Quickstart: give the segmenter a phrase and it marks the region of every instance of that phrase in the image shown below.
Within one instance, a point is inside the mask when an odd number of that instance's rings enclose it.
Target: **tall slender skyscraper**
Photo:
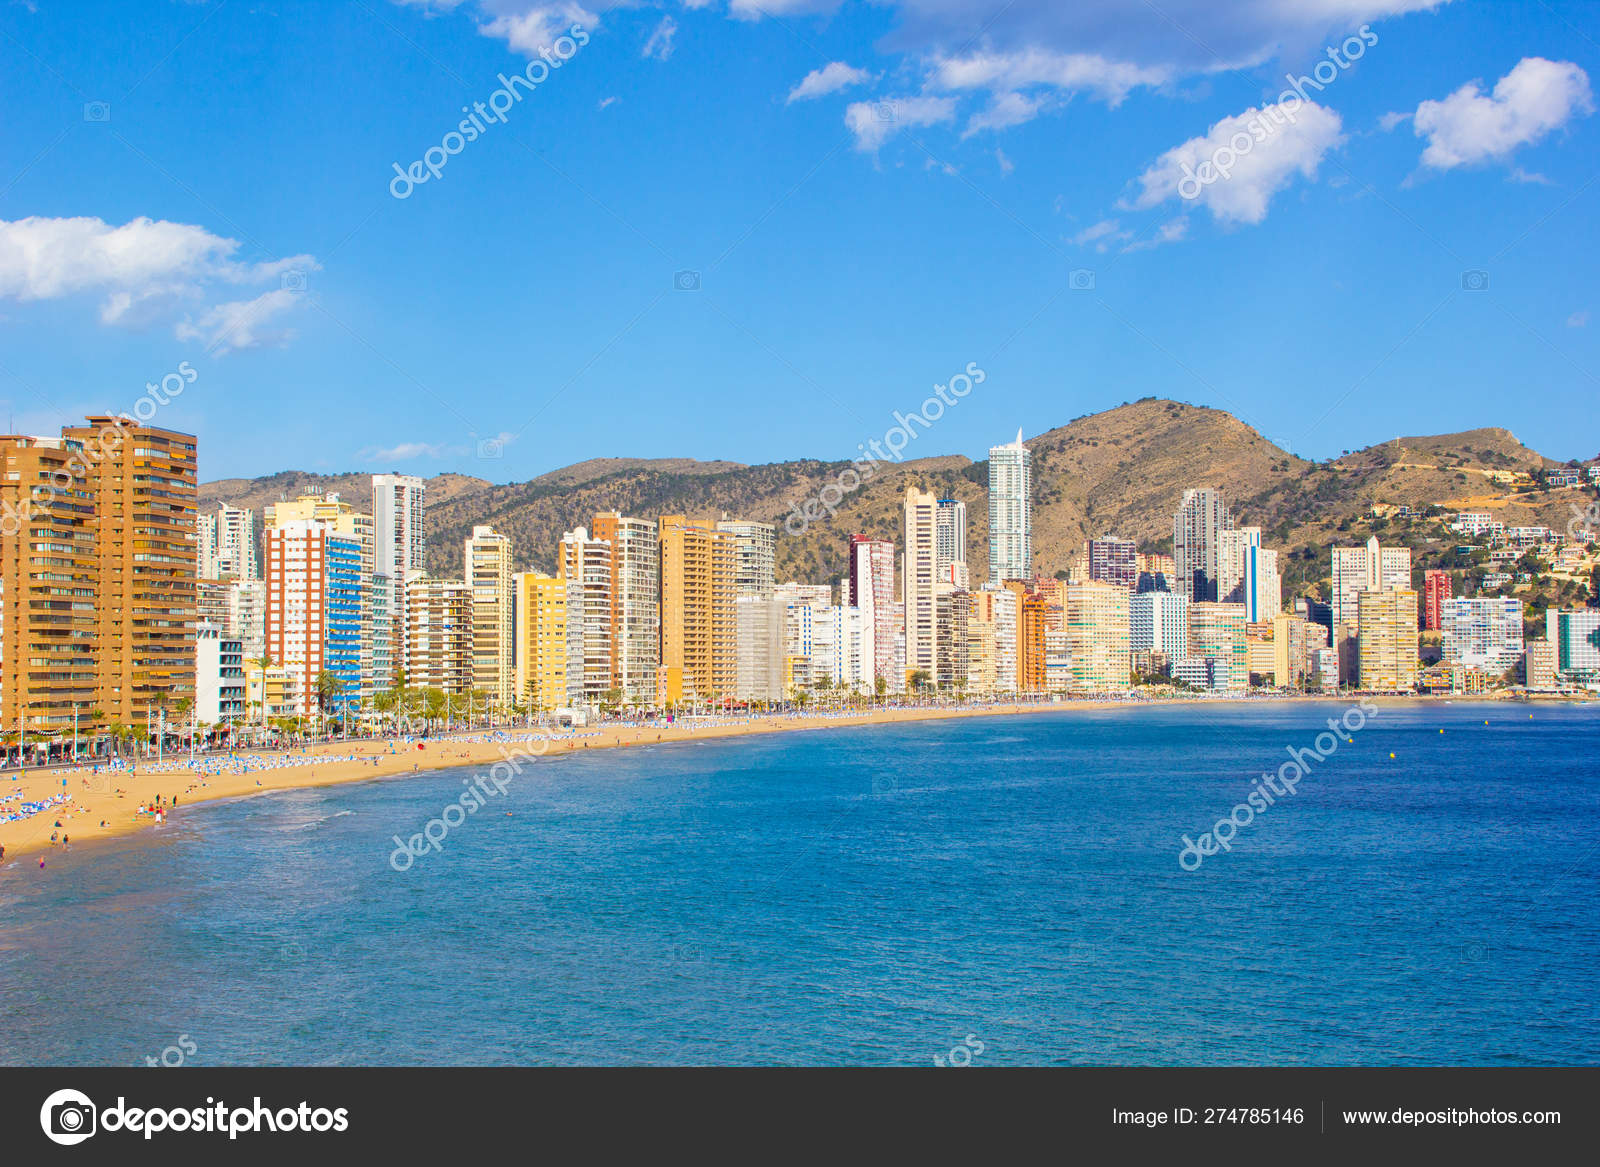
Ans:
[[[197,533],[200,579],[238,578],[243,579],[261,579],[261,574],[254,533],[254,510],[229,506],[223,503],[217,512],[199,514]]]
[[[964,501],[957,499],[940,499],[937,504],[936,521],[936,563],[938,576],[941,581],[965,589],[969,583],[967,540],[967,507]]]
[[[1015,443],[992,447],[989,452],[989,520],[990,582],[996,584],[1006,579],[1026,579],[1032,576],[1031,508],[1031,452],[1022,443],[1020,428]]]
[[[613,546],[608,542],[591,536],[584,527],[565,533],[561,545],[561,574],[568,584],[566,624],[569,641],[568,688],[574,701],[599,702],[612,686],[612,645],[611,630],[612,610]]]
[[[929,684],[933,682],[937,666],[937,641],[936,500],[933,494],[908,487],[903,500],[903,600],[905,607],[905,667],[908,677],[915,672],[926,672]]]
[[[736,603],[737,541],[735,535],[681,515],[663,515],[659,521],[661,608],[661,644],[660,667],[664,672],[657,694],[667,701],[717,698],[732,695],[737,681],[737,614]]]
[[[611,543],[611,687],[621,690],[624,700],[630,703],[650,703],[655,697],[660,651],[660,550],[657,523],[649,519],[625,517],[616,511],[594,516],[594,538]],[[769,555],[766,568],[770,579],[771,560]]]
[[[464,575],[473,592],[473,633],[474,689],[487,695],[494,709],[503,712],[509,710],[514,694],[513,646],[514,642],[512,548],[511,540],[488,526],[475,526],[464,547]]]
[[[1220,599],[1219,586],[1223,559],[1222,532],[1231,530],[1233,525],[1221,492],[1212,487],[1186,489],[1174,520],[1174,556],[1177,579],[1174,589],[1194,602],[1214,602]]]
[[[420,477],[405,475],[374,475],[372,479],[376,553],[375,572],[399,583],[405,580],[409,572],[426,570],[425,549],[424,507],[425,484]]]
[[[276,666],[291,670],[295,678],[295,703],[298,716],[339,710],[360,697],[371,659],[363,653],[371,627],[366,605],[372,521],[332,494],[309,494],[267,508],[264,635],[265,653]],[[337,675],[341,685],[325,710],[320,708],[317,680],[324,671]]]
[[[771,596],[775,586],[774,564],[776,527],[772,524],[743,520],[729,520],[725,518],[716,524],[716,529],[734,535],[736,556],[735,583],[737,596]]]
[[[885,681],[889,692],[900,692],[905,681],[894,665],[896,655],[894,565],[894,549],[891,541],[874,539],[864,534],[852,535],[850,549],[848,605],[860,609],[865,639],[870,646],[871,661],[862,668],[871,677],[874,686],[879,678]]]

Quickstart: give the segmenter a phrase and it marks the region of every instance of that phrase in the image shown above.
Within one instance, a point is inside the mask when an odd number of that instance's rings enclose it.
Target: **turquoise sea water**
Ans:
[[[0,1063],[134,1064],[175,1049],[192,1064],[976,1064],[1600,1064],[1600,706],[1389,705],[1192,873],[1179,867],[1183,834],[1197,839],[1250,793],[1253,779],[1314,742],[1344,703],[1125,708],[814,731],[537,760],[403,873],[390,864],[395,847],[460,795],[466,770],[187,807],[165,831],[0,870]]]

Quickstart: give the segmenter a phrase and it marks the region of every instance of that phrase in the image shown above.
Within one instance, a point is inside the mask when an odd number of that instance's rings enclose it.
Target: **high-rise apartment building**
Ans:
[[[616,511],[594,515],[593,538],[610,543],[612,579],[610,593],[611,688],[619,690],[628,704],[648,704],[654,699],[660,650],[660,541],[655,520],[625,517]],[[742,551],[755,548],[736,564],[736,570],[746,570],[754,587],[764,577],[770,595],[772,563],[770,543],[763,559],[759,551],[761,531],[751,531],[742,537],[735,531],[736,546]],[[750,523],[751,528],[767,526]]]
[[[1278,688],[1301,689],[1309,687],[1314,677],[1317,652],[1329,646],[1329,633],[1327,628],[1297,615],[1281,613],[1273,621],[1273,683]]]
[[[737,596],[735,602],[737,634],[735,697],[746,702],[780,701],[784,696],[785,634],[788,604],[772,594],[762,595],[752,593]]]
[[[472,586],[466,580],[433,578],[415,570],[403,581],[400,593],[403,612],[402,650],[401,657],[408,689],[438,689],[457,702],[455,709],[462,709],[459,699],[469,697],[474,687],[474,598]]]
[[[1459,664],[1488,673],[1497,677],[1521,662],[1524,651],[1523,600],[1513,598],[1481,597],[1477,598],[1451,598],[1443,601],[1440,614],[1443,660],[1451,664]]]
[[[1339,628],[1354,629],[1358,626],[1358,598],[1361,591],[1408,590],[1412,587],[1412,556],[1410,547],[1382,547],[1376,536],[1372,536],[1363,547],[1332,547],[1332,618],[1336,636]]]
[[[517,702],[539,713],[550,712],[568,705],[567,579],[537,573],[522,573],[513,577],[516,596],[516,648],[515,685]]]
[[[1218,532],[1217,597],[1220,602],[1246,604],[1246,576],[1251,551],[1261,546],[1261,532],[1259,527],[1228,527]]]
[[[97,609],[104,586],[97,546],[96,503],[89,486],[86,449],[81,441],[64,438],[13,435],[0,439],[0,725],[8,732],[57,732],[72,725],[75,708],[93,708],[100,690],[102,661],[97,646]],[[114,430],[107,441],[122,440]]]
[[[362,653],[365,640],[364,544],[345,517],[273,519],[266,529],[264,656],[293,673],[298,716],[341,710],[362,696]],[[340,687],[323,710],[317,681],[325,670],[339,677]]]
[[[1137,547],[1134,541],[1110,535],[1090,540],[1088,551],[1088,579],[1118,584],[1131,589],[1135,586],[1138,576],[1138,558]]]
[[[216,511],[198,515],[197,542],[199,576],[203,579],[261,579],[261,574],[254,529],[254,510],[234,507],[225,503]]]
[[[967,687],[970,659],[969,636],[971,603],[968,591],[943,583],[937,589],[935,599],[935,664],[932,680],[939,690],[949,693],[962,691]]]
[[[1417,632],[1418,593],[1409,589],[1361,590],[1357,600],[1358,685],[1368,691],[1408,692],[1415,688],[1419,671],[1419,654]]]
[[[1008,588],[987,586],[970,593],[972,611],[969,621],[969,688],[976,693],[1009,693],[1017,691],[1019,682],[1018,659],[1018,595]]]
[[[1130,652],[1136,654],[1162,654],[1169,664],[1188,655],[1188,598],[1180,593],[1167,591],[1134,593],[1129,600]]]
[[[879,678],[884,680],[890,692],[901,692],[904,686],[903,670],[896,665],[897,645],[894,614],[896,600],[894,581],[894,547],[892,542],[859,534],[852,536],[849,552],[849,595],[840,599],[859,610],[871,647],[870,669],[874,686]]]
[[[1278,552],[1254,542],[1246,548],[1242,585],[1242,600],[1246,609],[1247,623],[1269,623],[1281,613],[1281,579],[1278,568]]]
[[[717,529],[732,535],[735,541],[735,583],[736,595],[771,596],[775,586],[774,568],[776,540],[776,527],[772,524],[743,520],[730,520],[725,517],[715,525]]]
[[[613,688],[612,675],[613,545],[608,541],[592,537],[585,527],[564,534],[560,549],[560,574],[568,582],[566,619],[569,648],[568,689],[575,703],[599,704]]]
[[[1589,686],[1600,680],[1600,607],[1574,610],[1549,609],[1546,614],[1547,640],[1553,647],[1555,679],[1558,683]]]
[[[473,627],[474,689],[488,698],[493,708],[502,711],[509,710],[515,695],[514,654],[514,630],[513,553],[511,539],[488,526],[475,526],[464,547],[464,575],[473,592]]]
[[[195,527],[196,509],[196,446],[194,436],[138,425],[110,415],[91,415],[86,426],[63,429],[62,440],[82,451],[87,502],[98,584],[94,598],[96,677],[94,704],[107,720],[145,729],[159,710],[193,696],[195,625],[197,620]],[[110,433],[121,433],[121,443],[110,441]],[[58,580],[48,579],[47,595]],[[46,607],[53,609],[58,600],[46,600]]]
[[[1442,630],[1443,610],[1444,603],[1452,598],[1453,592],[1452,576],[1446,571],[1435,569],[1429,569],[1424,572],[1424,585],[1423,592],[1424,612],[1423,629],[1430,631]]]
[[[1249,662],[1244,605],[1205,601],[1190,602],[1188,609],[1189,641],[1189,659],[1214,658],[1217,662],[1215,688],[1244,689],[1249,687]]]
[[[1067,585],[1065,589],[1063,627],[1070,656],[1068,690],[1077,694],[1105,693],[1126,689],[1130,681],[1130,592],[1123,582],[1091,580]]]
[[[733,534],[680,515],[668,515],[659,520],[661,599],[661,640],[660,669],[664,671],[664,684],[657,687],[670,701],[705,700],[731,695],[737,682],[737,583],[737,540]]]
[[[375,538],[374,572],[390,579],[391,612],[401,612],[401,586],[412,572],[426,571],[425,506],[425,482],[418,476],[385,474],[372,476],[372,515]]]
[[[378,682],[372,671],[372,603],[373,519],[332,493],[306,494],[265,508],[265,656],[296,673],[294,690],[300,717],[316,712],[321,702],[317,681],[323,671],[335,673],[342,685],[324,712],[338,712],[373,692]]]
[[[936,522],[936,573],[939,580],[961,588],[969,587],[967,508],[966,503],[958,499],[941,499],[937,501]]]
[[[932,493],[908,487],[903,500],[903,553],[902,574],[906,629],[905,650],[907,677],[923,671],[931,684],[937,671],[938,631],[937,627],[936,518],[937,501]]]
[[[1407,547],[1382,547],[1374,535],[1363,547],[1335,547],[1331,549],[1332,581],[1331,644],[1339,653],[1341,682],[1369,687],[1360,679],[1360,654],[1357,640],[1360,596],[1365,591],[1410,590],[1412,578],[1411,550]]]
[[[1233,523],[1220,490],[1204,487],[1186,489],[1174,521],[1174,590],[1186,596],[1192,602],[1219,601],[1223,593],[1219,591],[1222,557],[1222,533],[1232,529]]]
[[[199,726],[219,726],[225,724],[242,724],[247,716],[245,672],[242,641],[226,637],[220,625],[202,620],[196,628],[196,686],[192,721]]]
[[[1031,510],[1032,480],[1032,454],[1023,444],[1020,429],[1015,442],[991,448],[989,452],[989,524],[990,582],[997,585],[1008,579],[1028,579],[1033,573]]]

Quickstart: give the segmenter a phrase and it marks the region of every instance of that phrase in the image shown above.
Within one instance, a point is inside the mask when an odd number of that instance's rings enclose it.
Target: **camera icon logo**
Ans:
[[[294,294],[304,293],[307,289],[307,273],[300,269],[289,269],[282,272],[280,279],[282,289]]]
[[[41,1108],[40,1121],[45,1135],[56,1144],[69,1146],[80,1143],[97,1133],[97,1111],[94,1103],[83,1093],[69,1088],[53,1092],[46,1100]]]
[[[83,108],[83,117],[86,122],[109,122],[111,115],[111,108],[109,102],[99,101],[92,101],[85,104]]]
[[[1096,286],[1096,272],[1091,269],[1074,269],[1069,274],[1069,288],[1074,291],[1094,290]]]
[[[1475,269],[1462,272],[1461,283],[1463,290],[1474,291],[1488,290],[1489,284],[1489,273],[1483,270]]]
[[[893,122],[895,115],[895,109],[892,103],[885,101],[881,101],[874,104],[874,112],[877,119],[886,122]]]
[[[701,286],[701,277],[699,271],[687,270],[682,270],[675,273],[674,278],[674,289],[681,291],[699,290]]]
[[[497,459],[502,458],[505,444],[504,439],[498,438],[481,439],[477,444],[477,458],[481,460]]]

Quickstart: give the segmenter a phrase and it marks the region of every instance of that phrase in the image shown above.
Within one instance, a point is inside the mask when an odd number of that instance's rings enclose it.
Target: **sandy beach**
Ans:
[[[162,828],[151,809],[159,795],[161,810],[171,819],[197,803],[256,794],[435,771],[458,766],[489,766],[510,751],[554,755],[565,752],[778,732],[815,731],[841,727],[961,717],[1018,715],[1189,702],[1194,699],[1161,697],[1128,702],[1082,700],[1014,705],[877,709],[858,712],[799,714],[681,720],[672,726],[612,724],[566,732],[508,727],[432,738],[320,743],[291,751],[238,751],[237,760],[225,754],[203,755],[192,770],[185,756],[169,757],[163,766],[142,759],[136,774],[128,769],[42,768],[0,777],[0,816],[16,813],[20,805],[70,794],[70,800],[15,822],[0,822],[0,842],[6,861],[48,859],[64,838],[70,845]],[[1247,698],[1238,700],[1328,700],[1315,698]],[[1440,698],[1377,698],[1381,700],[1430,701]]]

